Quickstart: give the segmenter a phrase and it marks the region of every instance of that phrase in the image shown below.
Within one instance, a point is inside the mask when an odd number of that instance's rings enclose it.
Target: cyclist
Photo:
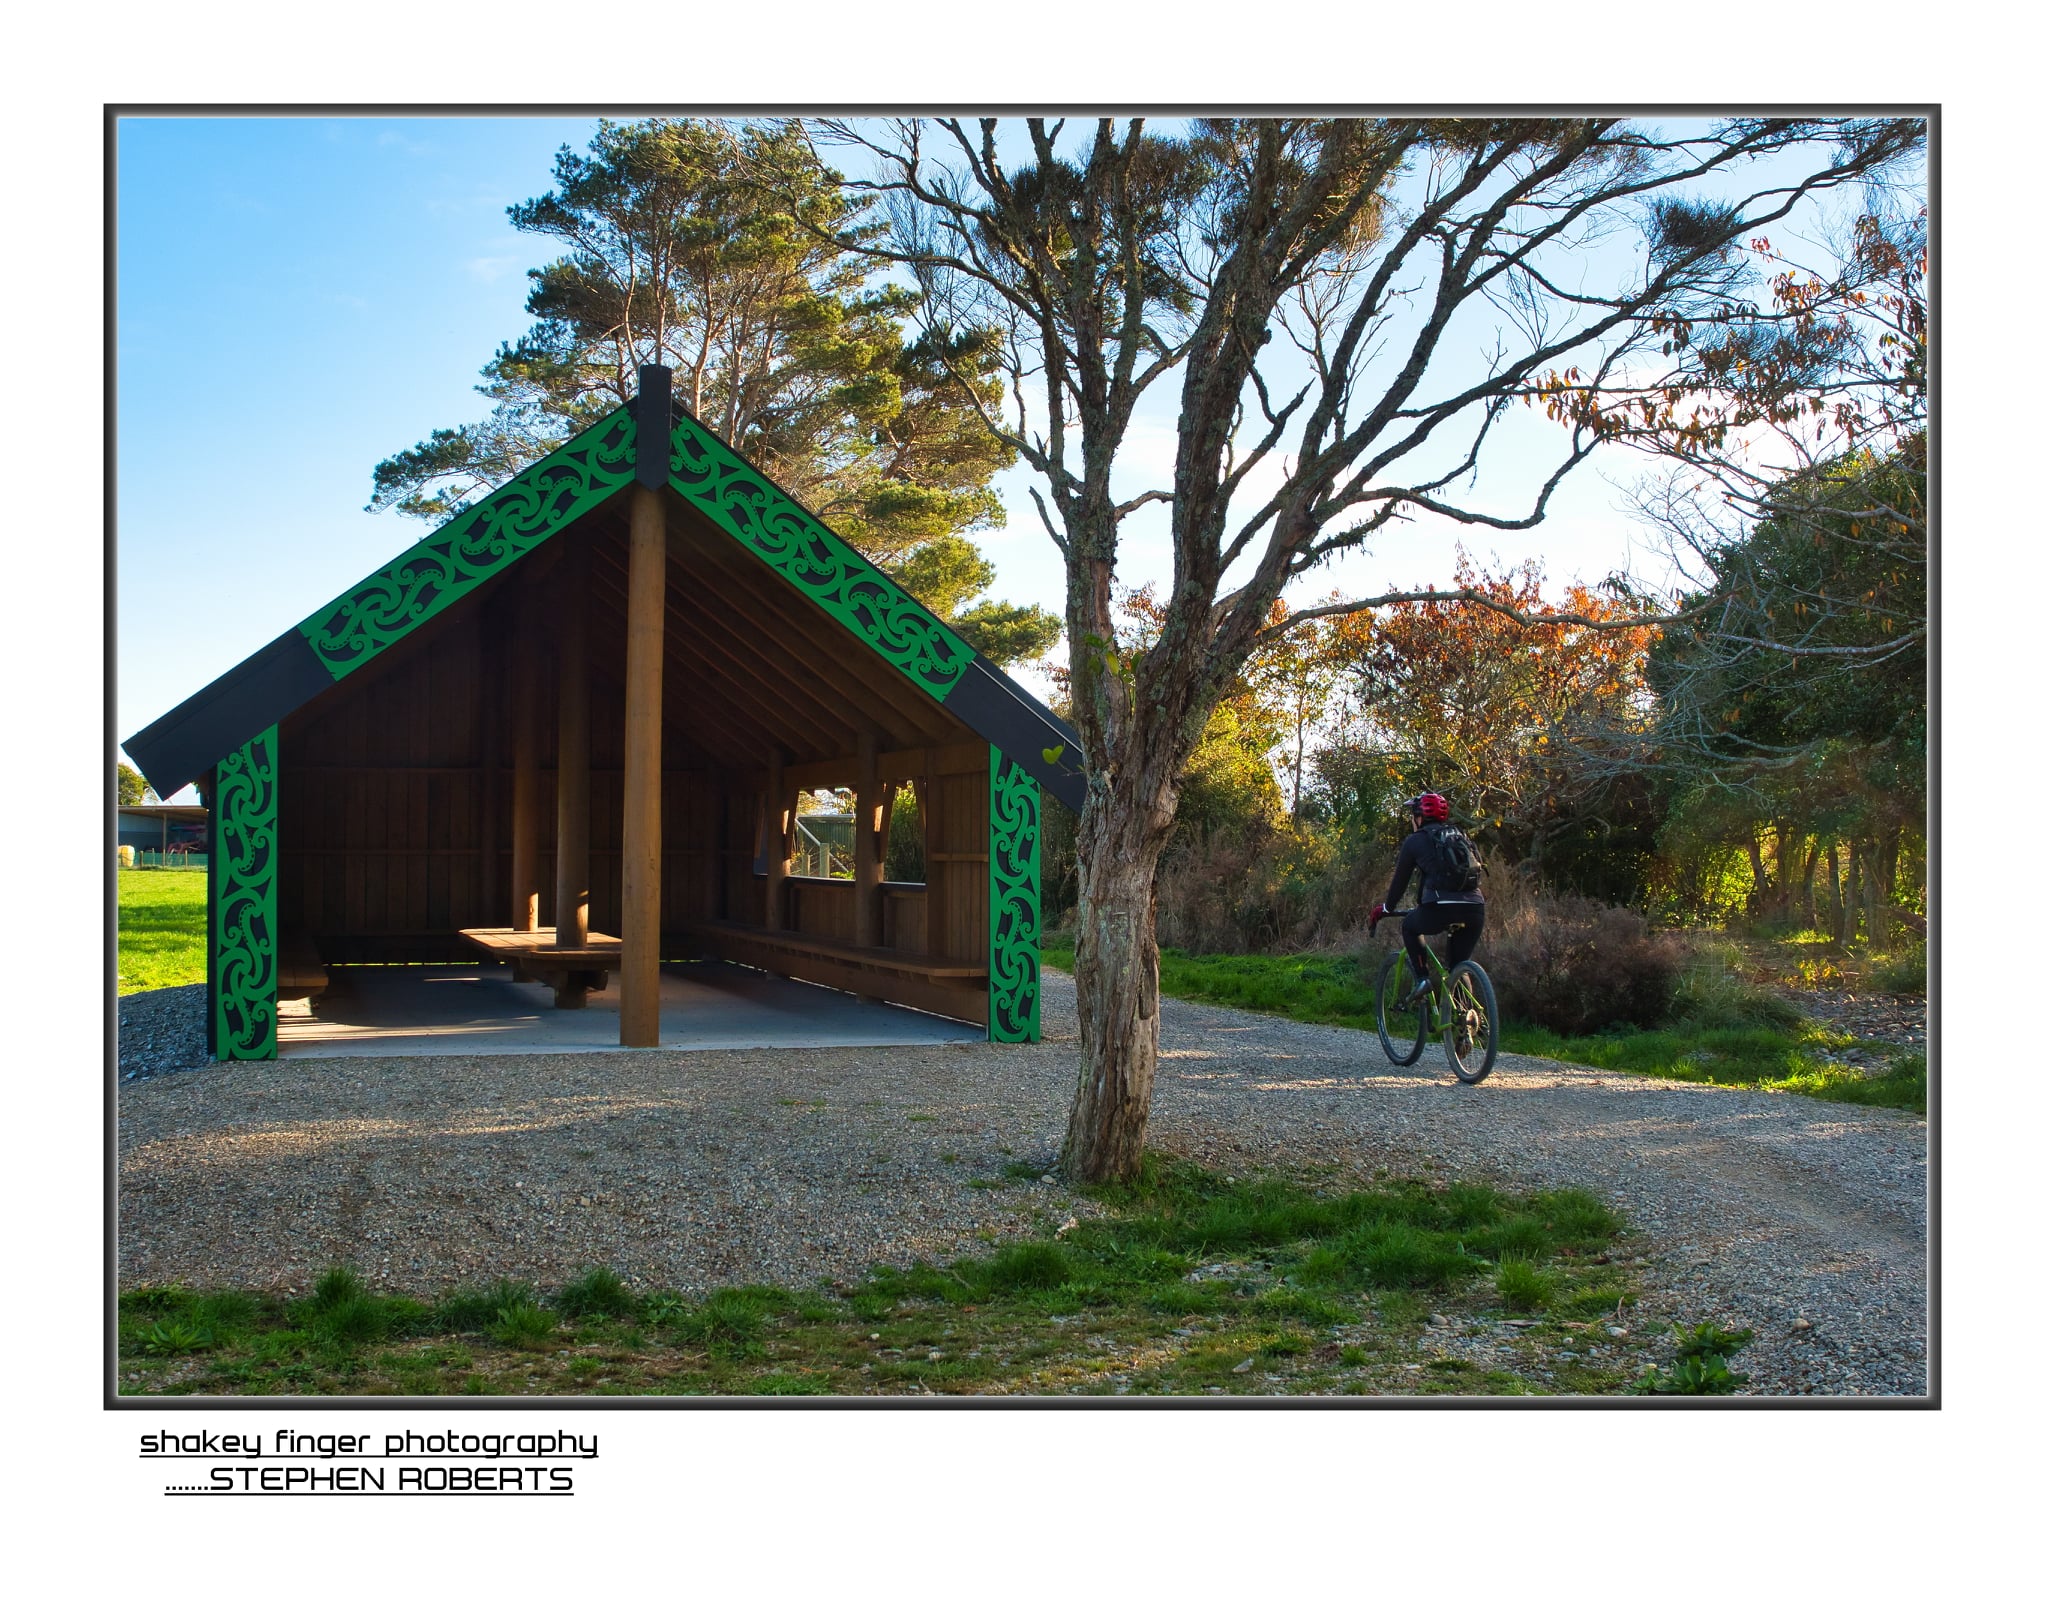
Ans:
[[[1420,938],[1464,926],[1448,935],[1444,963],[1449,970],[1472,955],[1485,923],[1485,901],[1473,870],[1461,871],[1456,845],[1467,851],[1467,840],[1451,827],[1449,802],[1441,794],[1430,791],[1402,803],[1414,830],[1401,843],[1387,898],[1371,910],[1370,923],[1374,925],[1399,903],[1416,868],[1421,876],[1419,904],[1400,918],[1401,932],[1416,981],[1415,992],[1400,1006],[1411,1007],[1432,990],[1428,984],[1429,969]]]

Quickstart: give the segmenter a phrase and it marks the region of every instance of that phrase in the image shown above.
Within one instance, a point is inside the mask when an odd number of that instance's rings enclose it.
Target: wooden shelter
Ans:
[[[196,782],[214,820],[209,916],[209,1047],[222,1060],[275,1056],[278,994],[318,989],[331,965],[505,961],[573,1006],[613,971],[621,980],[621,1042],[657,1045],[660,961],[712,956],[984,1024],[993,1041],[1037,1036],[1040,788],[1078,807],[1084,788],[1078,744],[1064,724],[701,424],[672,406],[667,369],[647,367],[638,395],[127,741],[126,752],[160,790]],[[797,795],[821,787],[856,793],[854,878],[813,880],[789,873]],[[925,829],[926,881],[886,883],[887,821],[896,786],[914,783]]]

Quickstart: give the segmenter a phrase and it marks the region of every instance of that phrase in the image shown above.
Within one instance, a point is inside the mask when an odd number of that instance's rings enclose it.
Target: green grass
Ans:
[[[1266,957],[1253,955],[1194,955],[1167,948],[1160,953],[1160,985],[1165,995],[1223,1006],[1279,1014],[1316,1023],[1375,1030],[1375,990],[1378,960],[1318,952]],[[1074,954],[1068,940],[1047,939],[1042,950],[1044,964],[1071,972]]]
[[[1871,1047],[1809,1024],[1792,1033],[1765,1027],[1701,1027],[1687,1023],[1660,1030],[1566,1038],[1534,1027],[1508,1025],[1501,1039],[1513,1051],[1608,1069],[1679,1080],[1797,1092],[1848,1103],[1889,1106],[1924,1113],[1926,1106],[1926,1066],[1921,1054],[1901,1054],[1881,1073],[1866,1077],[1830,1056],[1836,1048]]]
[[[1530,1259],[1514,1256],[1501,1261],[1496,1282],[1501,1300],[1509,1307],[1523,1311],[1544,1307],[1554,1296],[1553,1278]]]
[[[1758,989],[1728,989],[1719,977],[1698,975],[1688,993],[1697,1015],[1656,1030],[1569,1037],[1519,1022],[1506,1021],[1500,1035],[1505,1051],[1674,1080],[1799,1092],[1845,1103],[1894,1107],[1924,1113],[1927,1105],[1924,1056],[1900,1051],[1885,1070],[1866,1078],[1834,1056],[1843,1048],[1876,1048],[1802,1019],[1779,998]],[[1220,1006],[1280,1014],[1312,1023],[1375,1031],[1375,959],[1312,953],[1267,957],[1219,955],[1195,956],[1168,949],[1160,954],[1160,987],[1166,995]],[[1044,962],[1070,971],[1073,955],[1068,943],[1050,942],[1044,947]]]
[[[1582,1333],[1586,1324],[1559,1314],[1523,1334],[1507,1363],[1486,1362],[1475,1340],[1429,1327],[1437,1312],[1466,1327],[1529,1309],[1529,1293],[1571,1305],[1632,1297],[1640,1258],[1626,1247],[1617,1216],[1581,1190],[1512,1194],[1481,1185],[1382,1180],[1357,1185],[1334,1173],[1228,1178],[1184,1162],[1153,1158],[1133,1188],[1095,1191],[1095,1213],[1061,1230],[937,1264],[879,1270],[848,1287],[805,1292],[763,1287],[724,1289],[700,1297],[630,1292],[614,1274],[597,1269],[548,1297],[514,1281],[425,1301],[371,1293],[347,1270],[331,1270],[308,1295],[292,1298],[148,1288],[120,1298],[120,1381],[123,1392],[222,1395],[512,1392],[542,1397],[581,1394],[1071,1393],[1620,1392],[1646,1373],[1637,1352]],[[1573,1334],[1589,1345],[1571,1360],[1550,1359]]]
[[[122,994],[204,981],[205,977],[206,872],[190,870],[121,870],[117,875],[118,927],[118,991]]]

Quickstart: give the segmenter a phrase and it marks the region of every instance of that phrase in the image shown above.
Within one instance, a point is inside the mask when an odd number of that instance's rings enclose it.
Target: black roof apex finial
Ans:
[[[637,450],[635,476],[637,482],[655,490],[664,488],[668,479],[668,450],[671,428],[672,370],[664,365],[646,364],[639,368],[639,389],[634,405]]]

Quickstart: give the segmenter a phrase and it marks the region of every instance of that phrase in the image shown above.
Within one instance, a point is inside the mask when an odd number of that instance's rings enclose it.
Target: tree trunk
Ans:
[[[1159,1047],[1158,959],[1154,896],[1155,872],[1163,841],[1152,806],[1125,801],[1096,787],[1081,816],[1078,841],[1080,865],[1075,944],[1075,975],[1079,994],[1080,1072],[1059,1166],[1066,1177],[1077,1183],[1128,1181],[1137,1173],[1146,1131]]]
[[[1305,719],[1303,715],[1297,722],[1295,733],[1295,746],[1292,765],[1292,796],[1290,809],[1293,822],[1297,825],[1300,818],[1300,802],[1303,784]]]
[[[1852,946],[1857,936],[1857,921],[1862,898],[1864,858],[1863,852],[1864,842],[1857,840],[1848,842],[1847,872],[1845,886],[1846,903],[1844,917],[1843,945]]]
[[[1745,843],[1753,879],[1753,889],[1748,901],[1747,910],[1750,917],[1758,916],[1765,906],[1769,883],[1769,878],[1757,837],[1750,835]]]
[[[1864,864],[1866,869],[1868,933],[1871,945],[1885,949],[1892,944],[1892,921],[1890,901],[1894,890],[1894,876],[1899,844],[1896,832],[1892,830],[1879,837],[1874,845],[1871,861]]]
[[[1816,873],[1820,856],[1820,842],[1813,840],[1804,859],[1800,890],[1803,924],[1805,929],[1814,933],[1817,927],[1815,886]]]
[[[1788,918],[1796,904],[1796,888],[1798,880],[1798,859],[1802,846],[1802,834],[1793,828],[1779,827],[1776,835],[1773,909],[1777,917]]]
[[[1846,910],[1841,884],[1838,844],[1837,839],[1826,842],[1826,859],[1829,881],[1832,935],[1836,945],[1848,945]]]

